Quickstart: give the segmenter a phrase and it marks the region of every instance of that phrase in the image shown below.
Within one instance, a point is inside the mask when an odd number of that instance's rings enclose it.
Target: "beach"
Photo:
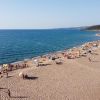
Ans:
[[[12,65],[18,64],[22,64],[24,62],[27,64],[27,68],[25,65],[24,68],[18,68],[8,72],[8,78],[6,78],[6,74],[4,73],[2,78],[0,80],[0,100],[99,100],[100,98],[100,94],[99,96],[100,90],[100,45],[100,41],[94,41],[92,42],[86,43],[76,48],[76,47],[73,48],[66,51],[66,50],[50,54],[45,55],[41,57],[33,58],[25,61],[23,61],[12,63]],[[19,73],[22,72],[28,75],[28,78],[23,79],[23,78],[19,76]],[[11,96],[9,98],[8,89],[10,90],[10,94]],[[38,66],[37,63],[36,63],[38,60]],[[52,58],[52,59],[50,58],[51,56]],[[83,52],[84,50],[84,54]]]
[[[84,0],[42,0],[1,0],[0,3],[0,100],[100,100],[100,22],[99,10],[100,8],[100,0]]]

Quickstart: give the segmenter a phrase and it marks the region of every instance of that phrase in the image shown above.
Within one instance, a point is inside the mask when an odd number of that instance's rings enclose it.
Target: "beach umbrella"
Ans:
[[[8,69],[8,64],[3,64],[3,68],[5,69]]]

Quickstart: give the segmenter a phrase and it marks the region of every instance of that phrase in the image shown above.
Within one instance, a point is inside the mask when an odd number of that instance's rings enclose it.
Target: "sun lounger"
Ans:
[[[45,61],[44,62],[40,62],[39,61],[38,66],[44,66],[49,65],[49,63]]]
[[[59,65],[63,63],[61,59],[57,59],[56,61],[55,59],[55,63]]]
[[[38,62],[38,64],[36,65],[41,66],[45,66],[50,65],[51,60],[45,60],[47,61],[42,61]]]

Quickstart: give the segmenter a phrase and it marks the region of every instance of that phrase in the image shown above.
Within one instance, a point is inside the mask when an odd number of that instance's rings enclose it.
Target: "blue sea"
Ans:
[[[30,58],[37,56],[38,56],[49,53],[62,50],[71,48],[72,47],[80,45],[86,42],[97,40],[99,40],[100,38],[95,36],[96,32],[85,31],[77,29],[72,29],[68,28],[70,29],[50,29],[32,30],[0,30],[0,64],[7,63],[9,63],[25,59]]]

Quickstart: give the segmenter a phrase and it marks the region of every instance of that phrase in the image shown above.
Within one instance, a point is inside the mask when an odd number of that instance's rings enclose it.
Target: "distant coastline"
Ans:
[[[85,30],[91,31],[95,31],[100,32],[100,25],[93,25],[95,26],[90,26],[85,28]]]

